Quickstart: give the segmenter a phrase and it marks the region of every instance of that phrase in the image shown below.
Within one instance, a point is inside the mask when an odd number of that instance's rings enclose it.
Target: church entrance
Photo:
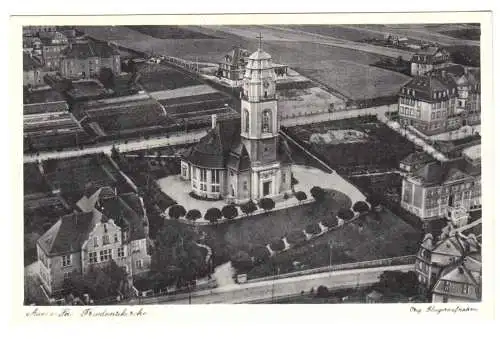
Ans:
[[[265,182],[263,182],[263,196],[266,196],[270,194],[270,192],[271,182],[269,181]]]

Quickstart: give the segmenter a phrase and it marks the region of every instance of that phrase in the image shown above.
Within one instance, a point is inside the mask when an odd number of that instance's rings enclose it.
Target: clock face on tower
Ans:
[[[263,88],[268,88],[269,86],[269,82],[268,81],[264,81],[263,86],[265,87]]]

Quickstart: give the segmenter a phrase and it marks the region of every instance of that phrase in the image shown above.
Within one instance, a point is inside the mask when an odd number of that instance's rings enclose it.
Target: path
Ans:
[[[307,292],[313,288],[317,289],[321,284],[327,287],[331,290],[360,287],[370,285],[376,283],[379,279],[380,274],[385,271],[409,271],[414,269],[414,264],[406,265],[389,266],[361,269],[348,270],[335,272],[328,272],[316,274],[252,283],[228,285],[209,290],[191,292],[191,299],[187,294],[182,296],[177,296],[175,301],[168,297],[158,297],[139,300],[136,299],[127,301],[128,304],[170,304],[187,304],[190,302],[194,304],[227,303],[246,303],[258,301],[271,302],[273,298],[296,295],[300,295],[302,291]]]
[[[214,271],[213,278],[216,280],[218,288],[219,287],[231,285],[235,285],[236,284],[233,278],[233,276],[235,272],[233,267],[232,266],[231,262],[228,262],[223,264],[216,267]]]
[[[38,154],[25,154],[23,160],[24,163],[52,159],[58,159],[67,158],[99,153],[111,154],[111,150],[113,146],[117,147],[121,152],[126,152],[152,148],[193,143],[198,142],[202,137],[206,135],[206,130],[197,130],[192,132],[171,134],[167,137],[163,137],[151,138],[147,140],[143,139],[131,140],[126,141],[122,140],[113,142],[102,143],[90,146],[87,146],[83,149],[67,149],[60,152],[55,151],[41,152]]]

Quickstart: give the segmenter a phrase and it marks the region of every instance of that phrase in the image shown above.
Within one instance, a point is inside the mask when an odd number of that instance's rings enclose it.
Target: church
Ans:
[[[229,203],[241,203],[251,199],[256,201],[264,197],[279,198],[292,192],[291,154],[286,142],[279,134],[280,129],[276,91],[276,77],[271,58],[260,46],[258,50],[249,56],[244,75],[241,96],[241,117],[239,122],[229,121],[216,121],[216,117],[212,116],[212,128],[209,133],[183,155],[181,161],[181,179],[190,181],[192,194],[202,199],[217,200],[223,199]]]

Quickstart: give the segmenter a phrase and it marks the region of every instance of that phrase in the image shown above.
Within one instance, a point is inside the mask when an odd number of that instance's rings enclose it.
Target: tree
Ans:
[[[321,231],[321,230],[320,226],[316,223],[313,223],[306,226],[306,231],[308,234],[312,234],[315,235],[320,233]]]
[[[232,219],[236,217],[238,214],[237,208],[233,205],[227,205],[222,208],[221,212],[225,219]]]
[[[270,253],[267,247],[263,246],[257,246],[252,249],[251,254],[254,259],[255,263],[261,263],[265,261],[270,257]]]
[[[365,213],[369,211],[370,209],[369,205],[365,202],[363,201],[359,201],[354,204],[352,209],[356,212],[361,213]]]
[[[300,243],[306,240],[306,238],[305,234],[301,231],[293,231],[288,235],[286,236],[287,242],[291,245],[299,244]]]
[[[350,220],[354,217],[354,213],[349,209],[345,208],[343,208],[339,210],[337,216],[341,219],[346,220],[344,221]]]
[[[323,285],[320,285],[317,289],[316,296],[321,298],[325,298],[330,296],[330,293],[327,287]]]
[[[301,202],[307,199],[307,195],[303,191],[299,191],[295,193],[295,196],[298,201]]]
[[[338,220],[336,216],[331,216],[321,221],[324,227],[330,228],[334,228],[338,226]]]
[[[105,88],[114,88],[115,84],[115,77],[113,72],[110,68],[106,67],[102,67],[104,68],[101,68],[99,73],[98,80],[102,83]]]
[[[240,206],[241,209],[243,213],[247,214],[247,215],[251,214],[256,211],[257,207],[253,201],[251,200],[249,200],[249,201],[241,205]]]
[[[324,200],[324,199],[326,195],[326,191],[322,188],[317,186],[313,186],[310,191],[311,195],[316,199],[314,200],[320,201]]]
[[[186,211],[184,207],[181,205],[180,205],[177,204],[170,207],[168,213],[169,217],[173,219],[178,219],[186,215]]]
[[[280,251],[284,250],[285,246],[285,245],[282,239],[280,239],[271,243],[270,246],[273,251]]]
[[[275,201],[270,198],[262,198],[259,202],[259,207],[260,207],[266,211],[268,211],[272,210],[275,206]]]
[[[193,223],[202,216],[200,211],[196,209],[191,209],[193,210],[189,210],[186,215],[186,219],[187,219],[194,222]]]
[[[246,271],[251,269],[253,265],[252,260],[250,256],[247,252],[243,251],[238,251],[238,252],[231,256],[231,262],[233,267],[240,271]]]
[[[366,201],[373,207],[371,208],[375,208],[381,204],[382,198],[377,194],[373,194],[368,196]]]
[[[217,208],[214,207],[207,210],[207,211],[205,214],[204,219],[212,223],[214,223],[218,221],[222,216],[222,215],[221,211]]]

